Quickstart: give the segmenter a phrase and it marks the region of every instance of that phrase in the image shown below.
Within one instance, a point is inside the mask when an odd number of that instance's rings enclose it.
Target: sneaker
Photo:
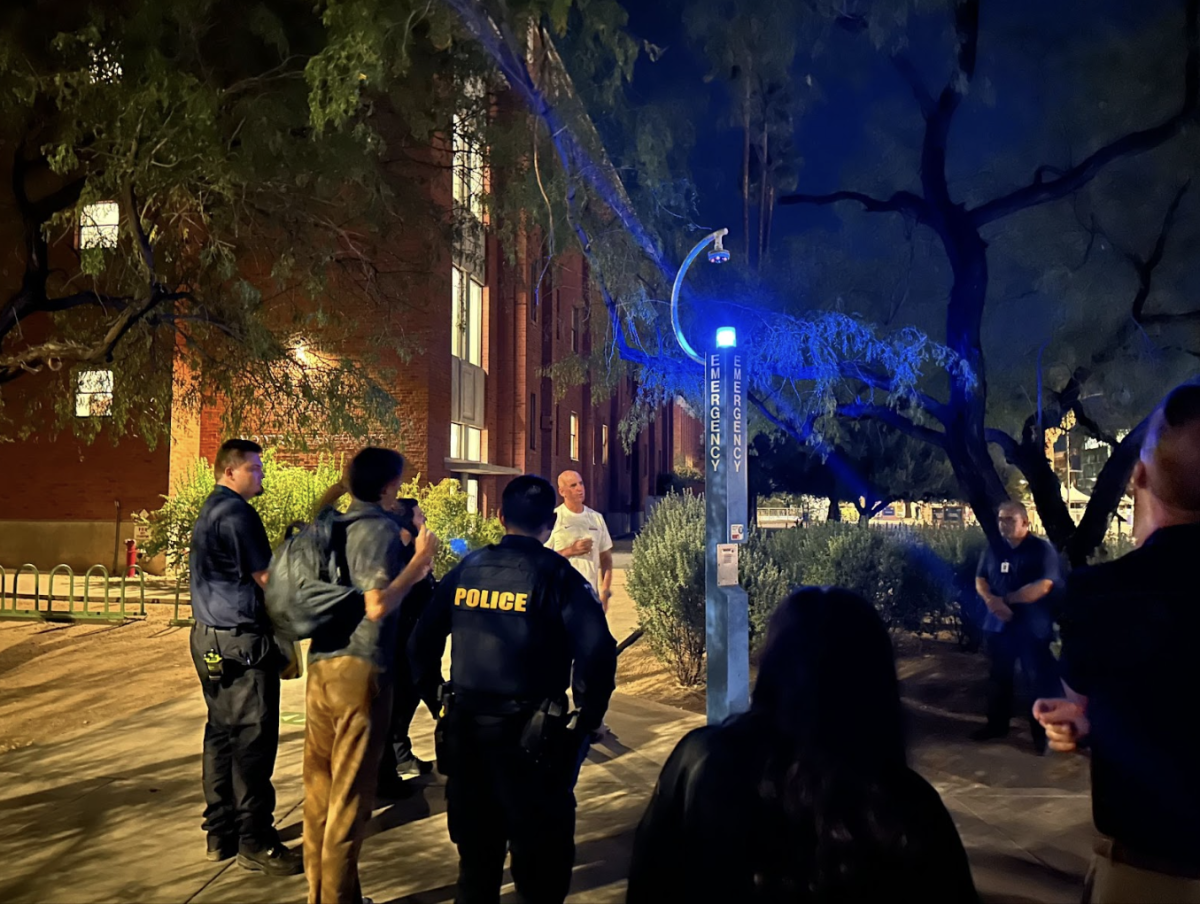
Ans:
[[[237,864],[247,870],[261,872],[274,876],[288,876],[300,874],[303,870],[302,853],[299,848],[289,849],[279,842],[257,851],[239,850],[237,854]]]
[[[396,769],[397,773],[401,776],[414,776],[430,774],[433,770],[434,766],[432,762],[423,760],[413,754],[412,756],[398,762]]]
[[[1000,728],[989,725],[986,725],[981,728],[972,731],[969,736],[971,740],[980,742],[1001,739],[1007,737],[1009,730],[1006,728]]]
[[[226,861],[236,855],[237,849],[236,838],[214,834],[208,834],[207,839],[207,845],[206,860],[214,862]]]

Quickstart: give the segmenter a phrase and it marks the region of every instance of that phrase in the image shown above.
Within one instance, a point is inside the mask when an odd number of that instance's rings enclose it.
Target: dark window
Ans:
[[[538,416],[536,394],[531,393],[530,397],[527,421],[527,427],[529,435],[529,441],[530,449],[536,449],[536,439],[537,433],[540,429],[540,425]]]
[[[581,313],[579,307],[572,307],[571,312],[571,345],[572,351],[579,352],[581,347]]]

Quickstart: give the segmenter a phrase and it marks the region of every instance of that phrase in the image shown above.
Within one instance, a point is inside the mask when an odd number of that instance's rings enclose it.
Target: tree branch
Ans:
[[[1018,446],[1016,439],[1004,431],[997,428],[989,428],[985,430],[985,437],[988,443],[996,445],[1000,448],[1006,460],[1011,462],[1016,459]]]
[[[892,57],[892,63],[908,84],[921,109],[923,115],[927,118],[933,115],[937,106],[936,102],[913,63],[904,55],[898,54]]]
[[[1187,50],[1184,77],[1184,97],[1179,111],[1158,125],[1123,136],[1100,148],[1078,164],[1068,169],[1055,179],[1045,180],[1040,177],[1045,168],[1040,168],[1033,183],[981,205],[969,213],[977,228],[1025,209],[1065,197],[1085,186],[1109,164],[1120,159],[1137,155],[1158,147],[1178,134],[1197,112],[1200,90],[1200,0],[1187,0],[1185,30]]]
[[[945,434],[918,424],[894,409],[883,406],[856,402],[839,405],[835,412],[838,416],[854,419],[871,418],[887,425],[915,439],[941,448],[945,448]]]
[[[876,198],[863,193],[843,190],[824,195],[804,194],[796,194],[781,196],[779,200],[780,205],[807,204],[821,206],[847,201],[858,203],[868,212],[887,212],[900,213],[912,217],[921,222],[927,222],[928,210],[924,200],[911,192],[903,191],[897,192],[887,199]]]

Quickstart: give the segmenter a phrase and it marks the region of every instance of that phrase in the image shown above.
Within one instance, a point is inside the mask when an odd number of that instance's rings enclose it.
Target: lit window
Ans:
[[[483,461],[482,446],[482,429],[457,423],[450,423],[450,458],[460,460],[479,462]]]
[[[475,514],[479,512],[479,481],[474,478],[468,478],[466,490],[467,500],[467,509],[468,513]]]
[[[462,208],[467,209],[477,220],[482,218],[482,203],[484,172],[483,156],[477,137],[471,134],[470,122],[465,116],[457,115],[453,119],[452,136],[452,153],[453,195],[454,201]]]
[[[606,424],[601,426],[601,463],[607,466],[609,457],[608,446],[608,427]]]
[[[80,214],[79,227],[79,246],[81,250],[116,248],[118,242],[120,218],[118,203],[109,201],[84,205]]]
[[[578,433],[579,421],[578,415],[572,412],[569,419],[569,445],[570,457],[572,461],[579,461],[579,437]]]
[[[75,402],[75,413],[77,417],[107,417],[112,415],[113,391],[113,372],[109,370],[83,371],[78,375]]]
[[[482,326],[483,286],[467,276],[465,272],[456,267],[452,267],[452,355],[477,366],[482,366]]]

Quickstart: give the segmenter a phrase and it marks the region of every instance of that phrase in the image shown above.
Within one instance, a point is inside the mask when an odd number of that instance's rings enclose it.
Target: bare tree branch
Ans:
[[[1187,48],[1184,76],[1184,97],[1179,111],[1156,126],[1125,135],[1096,150],[1089,156],[1054,179],[1046,180],[1041,177],[1046,167],[1040,167],[1031,184],[974,208],[969,214],[976,226],[982,226],[1025,209],[1062,198],[1082,188],[1112,162],[1152,150],[1174,137],[1195,117],[1200,101],[1200,0],[1187,0],[1185,33]]]
[[[860,204],[867,212],[889,212],[905,214],[923,222],[927,221],[929,212],[924,200],[911,192],[901,191],[886,199],[876,198],[866,194],[854,191],[838,191],[821,195],[811,194],[796,194],[781,196],[778,202],[782,205],[805,204],[821,206],[847,201]]]
[[[898,411],[885,406],[857,402],[839,405],[836,410],[837,416],[852,419],[870,418],[885,424],[915,439],[941,448],[945,447],[945,436],[942,432],[918,424]]]

